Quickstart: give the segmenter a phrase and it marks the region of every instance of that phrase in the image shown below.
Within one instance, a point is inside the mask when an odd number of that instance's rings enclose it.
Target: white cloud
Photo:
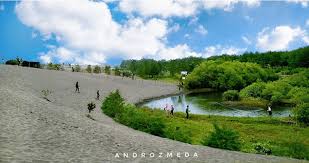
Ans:
[[[204,27],[203,25],[199,25],[195,30],[195,32],[200,33],[202,35],[206,35],[208,32]]]
[[[192,56],[196,57],[200,57],[201,55],[200,53],[196,53],[185,44],[181,45],[178,45],[172,48],[168,48],[162,49],[159,53],[159,57],[155,59],[173,59],[187,57]]]
[[[141,0],[123,0],[119,2],[119,6],[120,10],[126,13],[133,13],[135,12],[140,14],[144,16],[153,16],[155,15],[164,17],[175,16],[185,17],[190,16],[195,14],[197,8],[197,4],[192,0]]]
[[[252,43],[246,36],[243,36],[241,37],[244,42],[249,45]]]
[[[213,46],[209,46],[205,48],[202,56],[206,58],[212,56],[225,54],[230,55],[238,55],[243,53],[248,49],[244,48],[238,48],[231,46],[224,46],[220,45],[217,45]]]
[[[49,51],[45,53],[40,53],[40,59],[45,62],[49,62],[55,60],[62,62],[66,62],[82,64],[97,64],[104,63],[110,57],[116,56],[128,59],[140,59],[146,56],[151,56],[154,58],[166,59],[191,55],[197,55],[186,45],[180,45],[173,47],[167,47],[165,44],[166,37],[169,31],[168,24],[166,20],[155,18],[148,19],[132,18],[123,24],[119,24],[113,20],[107,5],[103,2],[81,0],[75,1],[59,1],[23,1],[18,3],[15,10],[19,19],[26,25],[32,27],[35,31],[39,32],[43,39],[48,40],[52,39],[58,42],[59,47],[50,47]],[[173,30],[178,30],[177,24]],[[67,6],[71,6],[68,10]]]
[[[290,44],[298,39],[300,39],[306,42],[308,37],[307,36],[306,31],[301,29],[302,28],[298,27],[293,28],[289,26],[278,26],[273,29],[265,28],[262,31],[258,33],[257,42],[257,46],[260,50],[265,51],[273,51],[284,50],[288,49]]]
[[[306,26],[309,26],[309,19],[307,19],[306,22]]]
[[[307,0],[287,0],[287,2],[291,3],[295,3],[303,5],[301,6],[305,8],[309,6],[308,5],[309,1]]]
[[[203,10],[222,9],[225,11],[231,11],[236,4],[240,3],[249,7],[256,7],[260,5],[260,0],[203,0],[199,1],[193,0],[123,0],[119,2],[119,7],[122,12],[130,14],[136,13],[146,17],[155,16],[161,16],[165,18],[173,16],[184,17],[192,16],[197,14],[199,10]]]

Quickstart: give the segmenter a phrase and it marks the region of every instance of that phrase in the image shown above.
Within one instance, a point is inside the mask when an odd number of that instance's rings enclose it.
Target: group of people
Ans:
[[[171,105],[170,109],[168,104],[166,104],[164,108],[164,111],[167,112],[168,115],[174,115],[174,111],[175,109],[173,105]],[[189,115],[190,109],[189,111],[189,106],[188,104],[185,111],[186,113],[186,118],[189,119]]]
[[[75,89],[76,87],[75,92],[80,93],[80,89],[78,88],[80,88],[78,80],[75,85]],[[98,89],[96,95],[97,93],[97,95],[96,99],[99,100],[100,98],[100,93]]]

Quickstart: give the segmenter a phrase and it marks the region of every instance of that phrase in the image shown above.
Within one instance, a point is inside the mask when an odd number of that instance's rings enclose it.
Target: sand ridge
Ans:
[[[132,129],[117,123],[102,113],[100,109],[101,101],[95,100],[96,94],[96,90],[100,89],[101,100],[108,95],[110,91],[118,89],[128,102],[135,103],[147,98],[155,97],[170,94],[177,93],[178,89],[175,85],[152,81],[136,80],[102,74],[73,73],[69,72],[46,70],[4,65],[0,65],[0,162],[87,162],[91,163],[102,162],[225,162],[306,162],[298,160],[280,157],[249,154],[212,148],[203,146],[192,145],[158,137]],[[91,114],[92,119],[87,117],[87,103],[91,101],[96,102],[97,108]],[[41,91],[45,89],[52,91],[51,95],[49,96],[50,102],[44,99]],[[79,81],[81,93],[75,93],[75,81]],[[121,153],[128,153],[130,158],[123,158]],[[173,157],[165,157],[165,153],[173,153]],[[140,157],[140,153],[147,153],[145,158]],[[149,156],[149,153],[155,153],[154,159]],[[189,153],[191,157],[184,157],[185,152]],[[177,152],[181,153],[181,158],[175,156]],[[137,153],[138,157],[133,159],[133,153]],[[193,157],[194,152],[198,153],[198,157]],[[120,158],[116,158],[116,153],[120,154]],[[161,152],[164,157],[159,157]]]

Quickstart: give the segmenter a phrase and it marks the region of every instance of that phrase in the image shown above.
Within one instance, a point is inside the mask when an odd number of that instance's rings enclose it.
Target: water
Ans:
[[[200,93],[196,94],[193,94],[174,96],[167,97],[150,101],[143,104],[143,106],[147,106],[151,108],[159,108],[163,109],[166,105],[166,104],[174,106],[176,112],[185,112],[186,106],[189,105],[190,113],[196,114],[209,115],[235,116],[238,117],[249,117],[268,116],[266,109],[267,108],[253,107],[229,106],[222,105],[222,93]],[[290,107],[272,107],[273,116],[278,117],[285,117],[289,116],[291,109]]]

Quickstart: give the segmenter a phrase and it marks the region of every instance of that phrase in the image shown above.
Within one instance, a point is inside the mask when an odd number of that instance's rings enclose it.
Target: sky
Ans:
[[[309,45],[309,1],[303,0],[270,1],[252,0],[245,1],[235,0],[145,0],[103,0],[99,1],[75,0],[61,1],[57,0],[35,1],[0,1],[0,61],[21,57],[25,60],[39,61],[45,63],[66,63],[87,65],[104,64],[117,65],[124,59],[134,59],[151,58],[157,60],[163,59],[167,60],[192,56],[206,58],[211,56],[224,54],[237,55],[247,52],[283,51],[290,50]]]

